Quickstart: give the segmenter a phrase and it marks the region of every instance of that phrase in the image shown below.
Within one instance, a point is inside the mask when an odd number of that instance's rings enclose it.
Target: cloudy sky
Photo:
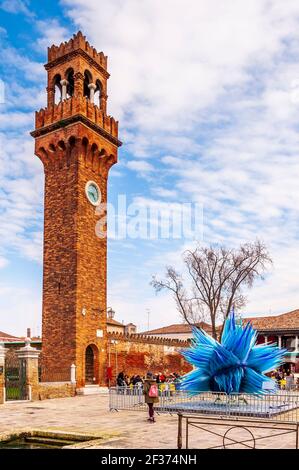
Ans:
[[[274,261],[273,270],[247,294],[249,301],[243,314],[249,315],[282,313],[299,307],[299,58],[299,2],[295,0],[208,0],[75,0],[0,0],[0,131],[0,330],[22,335],[29,325],[35,334],[40,332],[41,314],[43,195],[43,172],[41,163],[33,153],[33,139],[28,135],[34,124],[34,111],[46,105],[46,75],[44,68],[47,46],[69,39],[80,28],[95,47],[108,55],[110,71],[108,112],[120,121],[120,138],[124,143],[119,152],[119,162],[111,171],[109,183],[109,201],[115,205],[119,195],[126,195],[127,202],[139,207],[165,208],[171,203],[197,203],[203,206],[203,234],[198,235],[202,243],[223,243],[231,247],[258,237],[268,245]],[[150,328],[176,322],[180,319],[167,293],[156,296],[149,284],[152,274],[163,274],[165,264],[181,265],[180,253],[193,242],[189,237],[178,239],[109,239],[109,264],[108,305],[114,308],[118,320],[135,322],[140,330],[148,329],[148,308]]]

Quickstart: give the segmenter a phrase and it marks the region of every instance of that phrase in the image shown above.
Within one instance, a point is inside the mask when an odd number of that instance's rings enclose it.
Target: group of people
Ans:
[[[120,387],[122,391],[127,389],[131,390],[138,389],[142,390],[145,400],[145,402],[148,406],[148,414],[149,412],[148,422],[155,423],[154,410],[154,404],[159,402],[159,395],[163,392],[167,390],[171,393],[175,391],[176,385],[179,381],[180,375],[177,373],[173,373],[169,375],[162,373],[153,374],[152,372],[147,372],[146,376],[134,375],[129,378],[124,372],[120,372],[117,377],[117,382],[116,380],[117,387]]]
[[[139,375],[134,375],[129,378],[129,376],[124,374],[124,372],[120,372],[117,377],[117,381],[116,382],[118,387],[127,387],[132,388],[136,386],[140,387],[141,386],[143,385],[144,379]]]
[[[133,375],[130,377],[123,372],[120,372],[117,377],[116,384],[119,387],[125,387],[131,389],[135,387],[142,387],[146,379],[146,376],[141,377],[140,375]],[[152,374],[153,381],[154,379],[158,385],[159,383],[159,391],[163,390],[163,384],[168,385],[166,384],[171,384],[175,385],[179,381],[180,375],[174,372],[168,375],[158,372],[160,373]]]
[[[295,379],[294,374],[289,370],[286,371],[280,370],[276,371],[272,371],[271,378],[276,381],[280,389],[289,391],[292,390],[299,390],[299,378]]]

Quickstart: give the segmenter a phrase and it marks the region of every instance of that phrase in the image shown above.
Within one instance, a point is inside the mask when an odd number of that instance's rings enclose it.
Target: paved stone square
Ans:
[[[96,395],[92,396],[80,396],[32,402],[7,403],[0,406],[0,434],[30,428],[44,430],[56,430],[68,432],[105,433],[107,440],[85,443],[83,447],[128,448],[155,449],[164,448],[176,448],[177,442],[177,416],[159,415],[155,424],[147,423],[147,414],[142,411],[128,411],[110,412],[108,408],[108,396]],[[190,430],[190,448],[203,448],[220,445],[223,438],[196,428]],[[257,447],[280,448],[293,448],[295,443],[295,434],[286,434],[259,441]],[[215,434],[222,434],[231,426],[212,426],[204,425],[203,428],[212,430]],[[248,431],[241,429],[235,431],[234,437],[248,439]],[[261,436],[263,431],[259,429],[253,431],[255,437]],[[277,434],[280,432],[271,430],[269,434]],[[253,446],[249,436],[248,446]]]

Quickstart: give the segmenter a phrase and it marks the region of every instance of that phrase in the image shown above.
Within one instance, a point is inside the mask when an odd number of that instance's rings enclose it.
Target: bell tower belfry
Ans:
[[[107,239],[96,234],[96,226],[100,215],[96,213],[97,205],[107,203],[107,182],[109,170],[117,161],[117,151],[121,143],[118,139],[118,123],[107,114],[107,57],[89,44],[80,31],[72,39],[57,46],[53,45],[48,49],[48,62],[45,66],[48,75],[47,98],[47,107],[36,112],[35,129],[31,134],[35,139],[35,153],[43,163],[45,176],[44,221],[43,309],[42,316],[42,375],[45,380],[55,380],[56,374],[64,371],[67,377],[72,364],[76,365],[77,387],[83,387],[86,383],[104,384],[106,379],[107,334],[106,327]]]

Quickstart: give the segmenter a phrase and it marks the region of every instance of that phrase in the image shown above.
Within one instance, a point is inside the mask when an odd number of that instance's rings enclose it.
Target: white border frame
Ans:
[[[98,206],[101,202],[102,198],[102,194],[100,189],[97,183],[92,180],[88,180],[85,186],[85,192],[88,202],[94,206]],[[96,187],[98,191],[99,197],[98,201],[95,203],[90,200],[88,194],[88,186],[92,184]]]

